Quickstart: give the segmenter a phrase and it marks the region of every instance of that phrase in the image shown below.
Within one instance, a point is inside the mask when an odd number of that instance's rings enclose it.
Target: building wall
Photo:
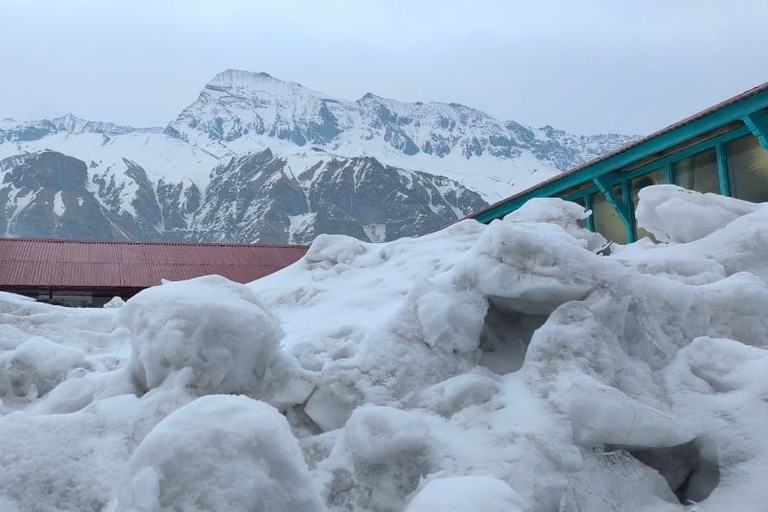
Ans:
[[[138,290],[113,289],[93,290],[77,290],[55,289],[27,288],[23,289],[8,289],[0,290],[29,297],[41,302],[70,307],[101,307],[116,296],[126,300],[138,293]]]

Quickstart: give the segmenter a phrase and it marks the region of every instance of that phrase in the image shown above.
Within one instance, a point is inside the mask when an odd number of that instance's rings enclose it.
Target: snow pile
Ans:
[[[280,330],[277,317],[266,309],[250,289],[217,276],[208,276],[184,282],[175,282],[142,291],[121,308],[118,319],[120,325],[129,331],[132,348],[130,370],[140,386],[146,389],[156,388],[175,373],[189,369],[190,384],[202,393],[231,393],[243,391],[263,375],[276,356],[279,346]]]
[[[586,214],[578,205],[541,198],[487,227],[468,220],[426,237],[375,245],[340,236],[320,236],[301,262],[245,287],[216,276],[164,285],[140,293],[121,307],[90,311],[51,307],[8,295],[0,295],[1,363],[0,460],[0,509],[90,511],[326,510],[330,512],[519,511],[529,512],[626,511],[763,511],[768,500],[768,442],[762,432],[768,419],[765,391],[768,387],[768,207],[659,185],[643,189],[637,218],[660,242],[614,246],[610,256],[599,255],[607,241],[581,227]]]
[[[223,396],[211,395],[196,400],[172,413],[151,430],[132,455],[125,475],[120,483],[115,511],[188,510],[267,510],[277,512],[318,512],[324,510],[319,495],[314,487],[297,441],[284,417],[274,408],[243,396]]]

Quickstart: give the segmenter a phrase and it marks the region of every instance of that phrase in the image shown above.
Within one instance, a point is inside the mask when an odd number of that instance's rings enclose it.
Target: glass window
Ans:
[[[621,219],[613,205],[608,201],[603,193],[599,192],[592,195],[592,207],[595,230],[602,234],[606,238],[611,241],[621,244],[627,244],[627,233],[625,224]],[[614,187],[614,193],[620,201],[623,193],[620,186]]]
[[[725,144],[726,157],[732,196],[754,202],[768,202],[768,153],[754,136],[746,136]]]
[[[647,174],[634,178],[631,182],[632,203],[633,213],[637,207],[639,200],[638,192],[647,186],[666,183],[666,172],[664,168],[660,168]],[[648,232],[644,229],[636,226],[635,234],[637,239],[648,237],[655,241],[655,238]],[[635,220],[635,225],[637,225],[636,218]]]
[[[675,184],[688,189],[704,193],[720,193],[716,152],[714,148],[676,162],[673,165]]]

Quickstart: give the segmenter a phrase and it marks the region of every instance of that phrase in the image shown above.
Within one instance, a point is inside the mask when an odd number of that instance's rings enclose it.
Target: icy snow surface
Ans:
[[[765,511],[768,500],[768,350],[768,207],[659,185],[642,190],[638,221],[660,241],[612,247],[607,257],[603,238],[579,227],[586,214],[577,204],[541,198],[487,227],[468,220],[428,236],[375,245],[341,236],[320,236],[303,259],[286,269],[247,286],[214,276],[167,284],[139,293],[122,306],[96,310],[66,309],[0,293],[0,511],[186,512],[215,511],[442,512]]]

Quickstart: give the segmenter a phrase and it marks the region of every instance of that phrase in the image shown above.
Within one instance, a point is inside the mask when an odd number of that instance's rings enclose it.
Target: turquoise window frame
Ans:
[[[627,226],[627,240],[631,243],[637,240],[635,233],[636,229],[634,206],[629,195],[631,180],[650,173],[660,168],[665,168],[668,183],[675,184],[673,169],[674,163],[694,155],[714,148],[717,154],[718,174],[722,195],[730,196],[729,176],[725,157],[724,144],[730,141],[753,133],[748,126],[743,126],[662,158],[653,161],[629,172],[623,172],[619,169],[608,173],[616,183],[620,182],[622,186],[624,201],[630,213],[628,222],[624,222]]]

